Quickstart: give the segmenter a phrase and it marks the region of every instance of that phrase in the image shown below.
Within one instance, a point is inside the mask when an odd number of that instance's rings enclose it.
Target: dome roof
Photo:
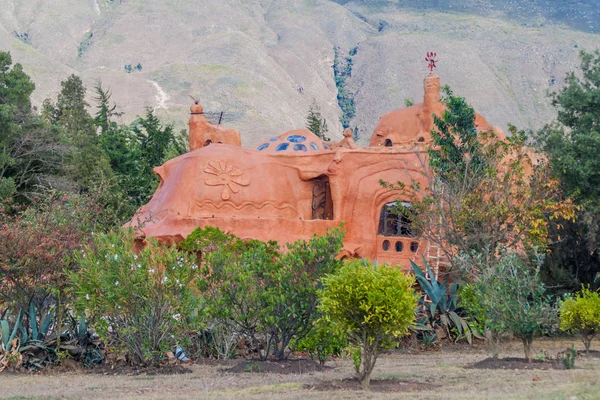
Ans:
[[[300,129],[291,131],[270,139],[262,143],[256,147],[257,151],[279,154],[302,154],[329,151],[330,149],[327,143],[308,130],[304,129]]]

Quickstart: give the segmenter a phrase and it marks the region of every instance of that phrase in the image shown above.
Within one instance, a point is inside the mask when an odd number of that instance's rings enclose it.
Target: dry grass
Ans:
[[[477,370],[463,368],[487,357],[482,345],[471,348],[464,346],[417,354],[397,352],[380,357],[376,366],[373,378],[386,379],[397,379],[421,383],[422,391],[387,393],[366,393],[362,391],[334,391],[322,392],[308,389],[311,384],[351,377],[353,372],[350,360],[342,360],[331,363],[337,368],[321,373],[297,375],[255,374],[248,373],[236,374],[222,372],[221,367],[212,365],[193,365],[191,374],[172,376],[106,376],[76,372],[58,374],[30,375],[0,375],[0,397],[14,399],[53,399],[57,398],[80,399],[164,399],[206,398],[246,400],[253,399],[364,399],[396,398],[401,399],[460,399],[471,398],[502,399],[600,399],[600,358],[578,358],[575,370],[523,371],[503,370]],[[537,353],[553,356],[573,343],[580,347],[580,343],[567,340],[544,340],[536,343]],[[505,346],[504,356],[521,356],[520,343],[512,342]],[[600,348],[597,342],[595,348]]]

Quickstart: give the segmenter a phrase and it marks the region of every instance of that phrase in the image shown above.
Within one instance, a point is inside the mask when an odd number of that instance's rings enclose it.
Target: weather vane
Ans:
[[[437,67],[436,64],[439,60],[436,60],[437,54],[436,52],[427,52],[425,60],[426,61],[429,63],[428,66],[430,69],[430,71],[434,71],[432,70]]]

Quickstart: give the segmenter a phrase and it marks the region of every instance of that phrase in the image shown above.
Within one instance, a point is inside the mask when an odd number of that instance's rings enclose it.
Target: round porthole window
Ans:
[[[269,147],[269,143],[265,143],[261,145],[257,148],[258,151],[262,151]]]
[[[382,244],[382,247],[384,251],[389,251],[390,247],[390,243],[389,240],[384,240]]]
[[[276,150],[277,152],[286,150],[289,146],[289,144],[287,143],[280,143],[276,148]]]
[[[419,247],[419,243],[417,242],[411,242],[410,247],[411,252],[416,253],[418,251]]]
[[[301,143],[306,141],[306,137],[305,136],[297,135],[292,135],[287,138],[287,139],[289,142],[296,143]]]
[[[398,240],[395,244],[395,250],[397,253],[401,253],[403,250],[403,243],[399,241]]]
[[[301,151],[305,152],[307,151],[307,147],[303,144],[296,144],[293,146],[293,150],[296,151]]]

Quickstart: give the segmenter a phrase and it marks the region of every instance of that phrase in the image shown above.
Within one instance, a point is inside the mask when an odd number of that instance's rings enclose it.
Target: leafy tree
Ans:
[[[337,274],[332,274],[323,279],[324,289],[319,293],[320,307],[326,318],[338,326],[346,333],[350,342],[358,347],[353,356],[356,371],[363,386],[368,387],[375,363],[382,350],[393,346],[393,339],[407,333],[409,325],[414,324],[417,301],[413,289],[414,279],[402,273],[399,269],[386,266],[374,266],[367,261],[353,260],[346,261]]]
[[[59,132],[45,124],[32,110],[30,98],[35,86],[20,64],[15,64],[11,69],[12,61],[10,53],[0,51],[0,200],[9,199],[16,195],[21,198],[31,201],[40,190],[40,186],[47,186],[49,181],[61,172],[63,165],[63,159],[67,150],[61,141]]]
[[[62,318],[65,306],[68,302],[67,296],[68,286],[66,278],[68,272],[78,268],[74,258],[91,239],[91,233],[100,228],[98,222],[104,213],[101,207],[92,202],[88,198],[58,193],[50,193],[41,201],[18,213],[0,213],[0,302],[15,313],[20,310],[27,310],[27,323],[42,320],[42,315],[48,315],[50,308],[56,309],[56,326],[62,326]],[[38,315],[30,315],[33,309]]]
[[[587,287],[582,287],[581,291],[572,296],[567,298],[562,304],[560,308],[560,329],[568,332],[580,334],[587,353],[589,353],[591,342],[598,332],[600,332],[600,294],[596,291],[592,291]]]
[[[313,101],[309,108],[307,119],[307,129],[323,140],[330,141],[330,139],[326,136],[328,129],[326,120],[322,117],[319,106],[317,105],[316,101]]]
[[[544,266],[545,279],[561,291],[574,291],[582,284],[590,284],[600,277],[600,255],[598,243],[600,243],[600,159],[597,152],[600,147],[600,51],[589,53],[582,51],[580,55],[581,59],[580,71],[567,73],[565,86],[557,92],[552,94],[553,103],[558,112],[557,120],[538,131],[536,144],[548,155],[549,163],[555,175],[560,178],[561,187],[567,195],[573,197],[580,208],[576,222],[560,221],[566,227],[565,231],[552,232],[554,241],[551,247],[552,251],[545,261]]]
[[[546,164],[542,162],[535,165],[532,161],[532,151],[526,147],[526,134],[510,126],[511,135],[505,139],[492,132],[478,132],[475,123],[475,112],[463,98],[455,96],[445,87],[446,96],[442,99],[446,108],[440,117],[434,115],[435,128],[431,132],[432,144],[427,153],[427,159],[421,159],[422,177],[426,188],[415,182],[408,186],[399,181],[395,186],[381,182],[389,188],[398,190],[404,198],[412,200],[410,210],[398,203],[396,212],[408,215],[413,219],[416,229],[427,239],[441,248],[447,260],[454,266],[456,257],[461,254],[467,257],[483,254],[485,259],[472,260],[493,266],[500,247],[518,247],[526,250],[538,246],[546,248],[549,242],[549,229],[558,225],[557,218],[573,220],[575,207],[569,199],[565,200],[560,190],[558,181],[552,178]]]

